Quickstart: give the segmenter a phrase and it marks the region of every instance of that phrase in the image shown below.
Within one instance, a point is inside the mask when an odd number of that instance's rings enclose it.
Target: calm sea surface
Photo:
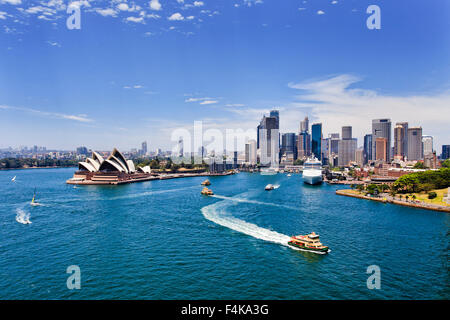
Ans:
[[[302,184],[301,175],[285,175],[265,176],[243,173],[232,176],[210,178],[215,197],[200,196],[202,178],[189,178],[138,183],[120,186],[87,186],[74,188],[64,182],[72,176],[74,168],[0,171],[0,299],[450,299],[449,242],[449,214],[385,204],[335,195],[336,186],[310,186]],[[284,244],[292,234],[305,234],[312,231],[319,233],[323,243],[332,248],[329,255],[320,255],[292,250]],[[77,264],[81,270],[81,289],[71,291],[66,288],[67,268]],[[381,290],[367,290],[368,265],[378,265],[381,270]],[[33,207],[29,205],[35,187],[38,193],[37,199],[43,206]],[[270,192],[264,191],[264,186],[269,183],[276,184],[280,187]],[[15,221],[28,218],[33,223],[26,225]],[[16,175],[16,183],[10,181]]]

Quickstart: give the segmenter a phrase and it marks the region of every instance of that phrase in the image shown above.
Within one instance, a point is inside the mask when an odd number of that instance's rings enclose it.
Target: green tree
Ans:
[[[445,168],[450,168],[450,159],[445,159],[447,160],[444,160],[441,164],[442,167]]]

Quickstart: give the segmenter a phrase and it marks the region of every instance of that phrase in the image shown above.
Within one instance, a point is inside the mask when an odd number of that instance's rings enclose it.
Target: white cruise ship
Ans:
[[[322,165],[320,161],[316,158],[308,158],[306,162],[305,161],[304,166],[303,175],[302,173],[304,183],[311,184],[311,185],[318,184],[322,183]]]

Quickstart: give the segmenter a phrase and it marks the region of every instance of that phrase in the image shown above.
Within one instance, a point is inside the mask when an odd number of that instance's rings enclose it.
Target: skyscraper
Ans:
[[[338,153],[338,166],[348,166],[350,163],[355,161],[355,154],[357,147],[357,140],[352,138],[352,127],[348,126],[344,126],[346,127],[342,127],[342,140],[339,140]]]
[[[305,117],[303,121],[300,122],[300,133],[304,132],[308,133],[309,131],[309,121],[308,117]]]
[[[380,160],[386,162],[388,161],[387,155],[388,155],[387,149],[388,147],[388,142],[387,138],[379,137],[380,138],[376,138],[375,142],[376,150],[375,160]]]
[[[252,165],[256,165],[257,163],[257,144],[255,140],[249,140],[249,164]]]
[[[300,159],[304,158],[309,156],[311,152],[310,148],[311,144],[311,136],[306,132],[302,132],[298,135],[297,144],[297,158]]]
[[[433,137],[431,136],[424,136],[422,137],[423,149],[423,156],[429,155],[433,153]]]
[[[282,134],[282,142],[280,151],[281,155],[287,153],[291,154],[294,158],[295,159],[297,155],[296,154],[296,146],[295,141],[296,143],[296,138],[295,133],[284,133],[286,134]]]
[[[278,166],[279,162],[279,118],[275,116],[271,117],[264,116],[261,121],[259,130],[258,134],[259,138],[259,147],[261,156],[260,161],[262,165],[267,166]]]
[[[312,148],[312,153],[318,160],[322,160],[321,148],[322,136],[322,123],[317,123],[312,125]]]
[[[394,155],[392,156],[400,156],[405,157],[407,156],[408,146],[408,122],[397,122],[394,131]]]
[[[366,164],[370,161],[368,160],[373,160],[372,153],[373,148],[372,147],[372,142],[373,144],[372,138],[372,134],[366,134],[364,137],[364,164]]]
[[[450,159],[450,145],[444,145],[442,146],[442,150],[441,159],[443,160]]]
[[[375,141],[375,143],[372,143],[372,157],[375,157],[377,154],[376,147],[377,143],[376,142],[377,138],[386,138],[387,145],[385,149],[385,154],[384,158],[388,161],[390,161],[391,139],[391,123],[390,119],[373,119],[372,122],[372,141]],[[375,158],[371,160],[376,160]]]
[[[147,153],[147,143],[145,140],[143,143],[142,141],[141,154],[142,155],[146,155]]]
[[[352,137],[352,127],[350,126],[343,126],[342,129],[342,139],[347,140],[347,139],[351,139]]]
[[[416,160],[420,160],[423,158],[422,137],[422,128],[420,127],[414,127],[412,128],[408,128],[408,160],[412,161]]]

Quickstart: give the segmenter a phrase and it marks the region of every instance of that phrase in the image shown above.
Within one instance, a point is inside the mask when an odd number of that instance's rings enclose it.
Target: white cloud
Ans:
[[[194,1],[194,6],[199,7],[203,6],[204,4],[204,2],[200,1]]]
[[[213,100],[215,98],[204,97],[202,98],[189,98],[184,101],[188,103],[192,102],[196,102],[209,100]]]
[[[117,7],[120,11],[128,11],[129,9],[129,8],[128,4],[124,3],[120,3]]]
[[[0,0],[1,5],[2,4],[5,4],[18,5],[22,3],[22,1],[20,0]]]
[[[47,41],[47,43],[51,46],[61,47],[61,46],[58,42],[54,41]]]
[[[204,105],[215,104],[219,102],[216,100],[207,100],[200,102],[200,105]]]
[[[103,16],[108,16],[115,17],[117,16],[117,12],[113,9],[111,8],[108,8],[104,9],[96,9],[96,12]]]
[[[325,12],[321,10],[318,10],[317,13],[318,15],[322,15],[326,13]]]
[[[129,16],[131,17],[127,17],[126,20],[127,21],[137,23],[142,23],[144,22],[144,18],[142,16],[138,17]]]
[[[158,11],[159,9],[160,11],[162,7],[160,3],[159,4],[159,0],[151,0],[149,4],[150,9]]]
[[[0,19],[6,20],[4,19],[6,19],[7,13],[5,12],[0,11]]]
[[[188,20],[192,20],[196,17],[192,16],[189,16],[185,18]]]
[[[335,0],[330,3],[332,4],[337,4],[339,2]]]
[[[169,18],[168,16],[168,20],[175,21],[179,21],[184,20],[184,17],[179,13],[176,13],[172,14]]]
[[[12,110],[24,112],[41,116],[49,118],[54,118],[61,119],[72,120],[80,122],[93,122],[93,120],[84,115],[79,114],[79,115],[64,114],[62,113],[48,112],[30,108],[18,107],[4,105],[0,105],[0,109],[7,110]]]

